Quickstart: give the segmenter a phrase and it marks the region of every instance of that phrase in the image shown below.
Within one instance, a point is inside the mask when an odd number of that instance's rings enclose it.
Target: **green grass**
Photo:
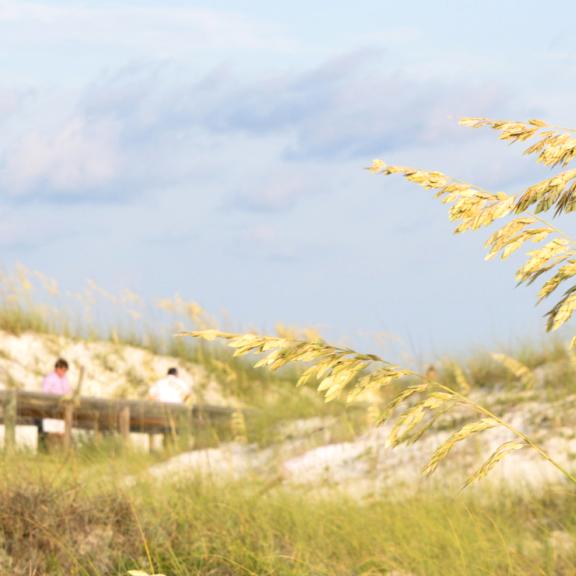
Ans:
[[[3,463],[0,486],[0,574],[73,575],[119,575],[130,569],[152,570],[146,548],[155,570],[170,576],[209,575],[299,575],[336,576],[390,574],[413,574],[429,576],[574,574],[576,567],[576,501],[573,493],[564,490],[526,497],[484,489],[452,495],[422,491],[421,495],[403,498],[391,493],[361,501],[337,492],[323,497],[249,480],[238,482],[214,482],[196,478],[169,484],[160,484],[144,479],[129,488],[124,479],[129,475],[141,473],[153,460],[149,456],[126,455],[122,456],[84,451],[70,458],[21,456]]]
[[[5,302],[0,307],[0,329],[14,335],[18,335],[26,331],[41,333],[51,333],[52,327],[41,312],[22,305],[18,303],[13,303]]]

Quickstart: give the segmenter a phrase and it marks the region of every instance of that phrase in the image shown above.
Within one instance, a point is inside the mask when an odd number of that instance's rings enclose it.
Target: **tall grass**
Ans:
[[[246,396],[253,392],[253,382],[266,383],[276,379],[266,371],[254,369],[247,362],[233,357],[226,349],[211,347],[173,336],[180,330],[192,327],[209,327],[215,322],[197,303],[185,300],[178,295],[151,303],[147,302],[138,294],[129,290],[123,290],[116,294],[104,289],[91,280],[87,281],[84,289],[76,292],[61,289],[57,281],[40,272],[18,265],[12,272],[0,271],[0,330],[16,335],[26,332],[57,334],[75,339],[108,341],[119,346],[132,346],[146,349],[156,354],[165,354],[190,362],[202,364],[212,373],[216,374],[239,396]]]
[[[12,461],[2,469],[0,492],[0,573],[73,576],[122,574],[131,569],[155,570],[170,576],[211,575],[308,575],[336,576],[390,574],[446,575],[505,574],[510,575],[573,574],[576,569],[576,501],[572,492],[568,490],[529,497],[494,491],[470,492],[454,496],[430,492],[401,499],[393,493],[378,495],[361,501],[344,494],[317,496],[278,486],[272,487],[253,480],[231,482],[194,478],[160,485],[142,475],[136,485],[128,487],[125,477],[141,470],[150,462],[147,457],[101,458],[79,454],[65,461],[50,457]]]

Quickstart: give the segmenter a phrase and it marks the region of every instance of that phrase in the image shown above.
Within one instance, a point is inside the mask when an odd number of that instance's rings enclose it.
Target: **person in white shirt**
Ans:
[[[149,398],[158,402],[175,403],[184,403],[190,392],[189,388],[183,380],[178,377],[178,370],[175,368],[170,368],[167,373],[167,376],[154,384],[150,389],[149,394]]]

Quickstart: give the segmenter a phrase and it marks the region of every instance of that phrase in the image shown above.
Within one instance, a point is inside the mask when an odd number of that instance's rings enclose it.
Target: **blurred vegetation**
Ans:
[[[196,478],[159,484],[141,473],[154,459],[150,456],[82,450],[70,457],[21,455],[15,460],[4,461],[0,478],[0,573],[14,575],[100,576],[125,573],[132,568],[174,576],[251,574],[256,575],[348,575],[405,574],[453,576],[482,574],[533,575],[570,575],[576,571],[576,502],[573,491],[563,488],[536,495],[520,495],[490,490],[472,491],[457,495],[426,491],[414,496],[389,493],[358,500],[344,494],[314,495],[252,480],[232,482]],[[135,484],[126,480],[130,477],[138,479]]]

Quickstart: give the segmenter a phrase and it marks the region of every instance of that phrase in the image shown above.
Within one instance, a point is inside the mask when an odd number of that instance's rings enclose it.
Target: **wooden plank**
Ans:
[[[128,444],[130,437],[130,406],[123,406],[119,413],[118,419],[119,431],[122,439],[125,444]]]
[[[93,429],[94,439],[97,443],[101,438],[101,433],[100,416],[98,412],[93,412]]]
[[[76,387],[73,392],[73,398],[77,401],[81,396],[82,387],[84,379],[85,374],[85,370],[83,366],[80,366],[77,384]]]
[[[71,402],[66,402],[64,406],[64,424],[65,428],[64,431],[63,444],[64,450],[68,451],[72,446],[72,430],[74,422],[74,404]]]
[[[219,421],[230,416],[233,410],[227,407],[208,405],[199,405],[189,406],[143,400],[117,400],[87,397],[76,397],[73,410],[68,416],[70,420],[70,427],[89,430],[116,431],[120,428],[119,414],[123,414],[121,432],[125,435],[132,431],[153,434],[175,434],[187,428],[201,426],[209,420]],[[45,418],[61,419],[68,401],[57,395],[28,391],[19,391],[17,404],[13,404],[14,399],[11,390],[0,390],[0,404],[5,406],[0,419],[14,428],[17,423],[32,422]],[[16,434],[8,429],[8,443]]]
[[[17,404],[18,406],[18,394],[16,389],[10,389],[7,392],[3,400],[3,415],[5,431],[4,442],[4,449],[6,453],[11,453],[15,450],[16,444]]]

